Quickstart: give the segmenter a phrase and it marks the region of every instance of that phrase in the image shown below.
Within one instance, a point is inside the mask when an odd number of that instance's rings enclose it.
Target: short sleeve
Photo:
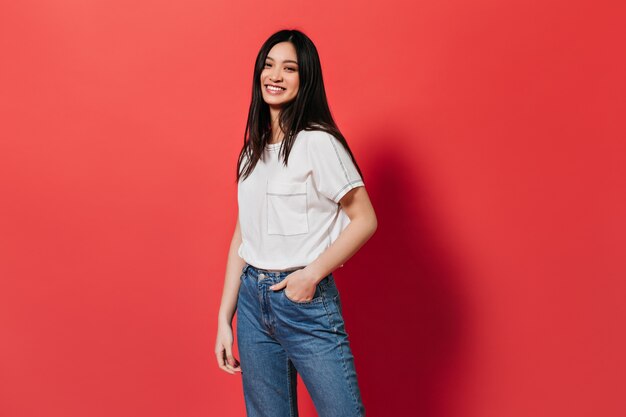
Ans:
[[[314,184],[319,193],[338,203],[345,194],[352,189],[364,185],[362,178],[359,174],[348,152],[339,140],[329,133],[321,131],[313,131],[307,141],[308,159],[311,167]]]

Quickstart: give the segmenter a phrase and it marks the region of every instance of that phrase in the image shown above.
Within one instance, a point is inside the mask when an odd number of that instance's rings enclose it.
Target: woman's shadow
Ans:
[[[378,228],[375,234],[345,266],[336,272],[346,326],[354,356],[358,380],[367,413],[373,416],[405,416],[444,417],[454,414],[451,408],[455,403],[464,362],[462,355],[467,347],[468,310],[463,292],[460,265],[449,247],[445,247],[443,232],[438,229],[433,214],[436,209],[430,202],[421,176],[416,174],[418,161],[412,155],[383,145],[387,143],[400,143],[387,135],[367,142],[382,145],[377,149],[370,149],[369,173],[364,179],[378,218]]]

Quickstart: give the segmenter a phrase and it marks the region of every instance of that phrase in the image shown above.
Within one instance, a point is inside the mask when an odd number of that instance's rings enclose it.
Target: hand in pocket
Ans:
[[[271,286],[270,289],[276,291],[284,288],[286,297],[295,302],[306,302],[310,301],[314,298],[318,282],[306,274],[303,269],[298,269],[287,276],[280,282]]]

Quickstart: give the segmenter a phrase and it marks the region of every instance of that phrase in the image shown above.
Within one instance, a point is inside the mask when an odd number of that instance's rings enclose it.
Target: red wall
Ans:
[[[336,274],[368,415],[375,416],[481,417],[626,416],[625,312],[626,182],[624,111],[624,8],[615,1],[471,1],[311,2],[215,3],[204,1],[26,1],[2,3],[0,10],[0,412],[3,417],[176,417],[245,415],[240,376],[219,371],[212,351],[228,246],[236,219],[235,166],[248,108],[254,56],[267,36],[284,26],[303,29],[319,47],[331,109],[359,161],[379,219],[379,230],[369,243]],[[300,383],[302,416],[315,416],[313,405]]]

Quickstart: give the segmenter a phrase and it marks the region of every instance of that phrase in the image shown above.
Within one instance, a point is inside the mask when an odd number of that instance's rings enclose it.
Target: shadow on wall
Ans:
[[[458,397],[464,362],[462,355],[467,349],[468,310],[462,291],[461,270],[451,251],[442,244],[443,237],[429,215],[436,207],[431,207],[418,175],[406,175],[417,162],[399,150],[381,147],[370,152],[374,159],[367,164],[374,167],[365,175],[366,186],[378,216],[378,228],[376,233],[338,273],[337,285],[340,291],[346,327],[354,354],[358,379],[367,413],[373,416],[405,416],[409,410],[422,417],[449,417],[457,414],[452,409]],[[403,142],[385,137],[379,137],[367,143],[381,144]]]

